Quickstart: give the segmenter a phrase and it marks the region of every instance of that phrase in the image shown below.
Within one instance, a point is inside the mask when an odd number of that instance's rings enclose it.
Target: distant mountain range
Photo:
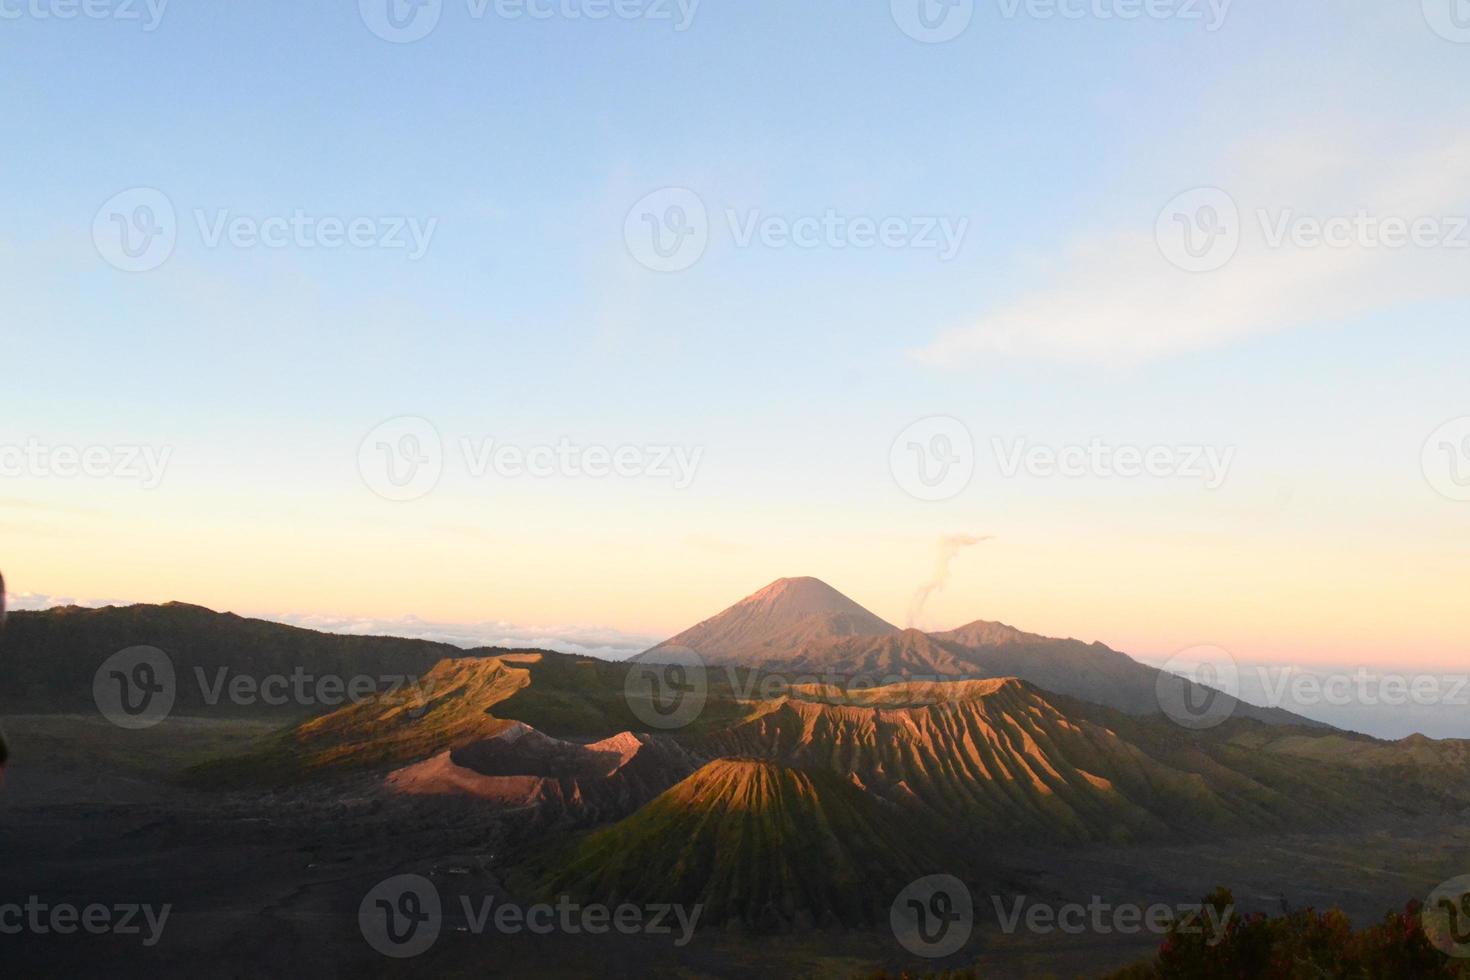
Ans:
[[[680,650],[693,650],[710,667],[740,667],[797,677],[865,677],[889,680],[1021,678],[1045,690],[1141,715],[1158,712],[1161,672],[1101,644],[1039,636],[998,623],[980,621],[946,632],[927,633],[895,627],[814,577],[779,579],[716,615],[637,656],[639,662],[657,662]],[[240,710],[228,700],[207,704],[199,677],[214,685],[223,671],[260,676],[300,671],[313,676],[421,677],[442,660],[507,653],[502,647],[472,650],[424,640],[325,633],[179,603],[97,608],[71,607],[12,614],[7,636],[6,671],[0,686],[0,710],[91,710],[92,676],[108,656],[130,645],[153,645],[168,653],[180,678],[176,712]],[[1276,724],[1325,726],[1287,711],[1230,701],[1234,714]],[[251,711],[302,716],[313,712],[300,706],[255,705]],[[1162,683],[1205,693],[1195,684],[1165,675]]]
[[[1142,715],[1159,712],[1161,672],[1104,645],[1030,634],[998,622],[976,621],[948,632],[928,633],[892,626],[817,578],[782,578],[700,623],[643,653],[637,659],[646,662],[666,661],[682,651],[693,651],[709,666],[741,666],[796,675],[816,675],[981,679],[1016,677],[1053,692],[1112,707],[1129,714]],[[1316,726],[1320,723],[1281,709],[1256,706],[1221,694],[1234,716],[1248,717],[1272,724]],[[1162,683],[1176,687],[1175,699],[1190,689],[1200,698],[1207,692],[1190,682],[1164,674]]]
[[[1390,825],[1409,816],[1460,814],[1470,805],[1470,743],[1370,739],[1245,704],[1216,729],[1191,732],[1157,710],[1157,687],[1171,678],[1102,645],[1040,637],[987,621],[933,635],[895,628],[816,579],[783,579],[625,664],[545,651],[463,650],[421,641],[322,634],[181,605],[17,614],[7,638],[4,702],[34,711],[86,711],[93,670],[118,648],[146,643],[164,649],[179,670],[414,675],[418,681],[285,726],[273,739],[190,772],[197,787],[313,782],[329,791],[337,777],[374,778],[381,792],[402,798],[454,797],[491,809],[530,836],[505,873],[527,893],[569,893],[589,901],[704,902],[707,923],[848,925],[878,922],[901,883],[941,870],[987,881],[989,855],[1015,841],[1072,847],[1138,841],[1234,838]],[[673,730],[649,730],[647,694],[633,680],[692,649],[710,667],[699,711]],[[786,679],[774,695],[739,674]],[[846,684],[853,674],[876,675],[877,686]],[[199,710],[181,684],[180,712]]]

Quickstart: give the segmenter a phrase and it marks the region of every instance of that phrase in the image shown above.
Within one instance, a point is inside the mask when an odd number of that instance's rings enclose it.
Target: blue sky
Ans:
[[[168,444],[174,454],[159,490],[25,474],[0,482],[0,524],[13,588],[38,594],[189,600],[269,614],[593,625],[642,637],[673,631],[781,575],[817,573],[890,619],[900,619],[945,533],[995,534],[996,544],[965,552],[922,625],[949,626],[983,616],[1161,657],[1196,642],[1224,642],[1244,660],[1445,664],[1466,655],[1467,507],[1433,492],[1419,466],[1422,443],[1445,420],[1467,416],[1467,251],[1304,250],[1286,260],[1250,240],[1224,272],[1192,277],[1166,264],[1152,236],[1161,208],[1190,188],[1226,188],[1241,208],[1305,213],[1454,216],[1470,213],[1466,132],[1470,46],[1437,35],[1419,4],[1235,2],[1213,32],[1198,20],[1007,17],[999,0],[978,3],[966,31],[939,45],[906,36],[888,4],[700,3],[682,33],[667,21],[474,18],[459,0],[422,41],[395,45],[373,35],[354,4],[168,4],[155,31],[125,20],[39,19],[31,0],[0,21],[1,167],[0,309],[7,439],[71,445]],[[451,466],[430,499],[392,506],[365,491],[354,463],[360,440],[384,418],[429,418],[442,434],[522,442],[673,443],[703,447],[699,480],[679,493],[657,481],[475,483]],[[887,468],[889,444],[912,421],[937,414],[963,419],[977,440],[1237,446],[1230,483],[1211,493],[1187,482],[1000,478],[985,458],[965,495],[933,505],[904,495]],[[724,214],[805,215],[964,219],[967,231],[953,259],[919,248],[739,247]],[[314,217],[433,220],[428,250],[207,247],[194,212],[261,219],[300,210]],[[665,187],[692,189],[709,210],[710,246],[689,270],[660,274],[638,264],[623,235],[634,202]],[[101,259],[90,230],[104,201],[139,186],[163,192],[178,213],[178,245],[158,269],[126,274]]]

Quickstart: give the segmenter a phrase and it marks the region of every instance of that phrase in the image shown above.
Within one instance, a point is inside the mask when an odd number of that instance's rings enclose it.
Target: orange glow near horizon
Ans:
[[[405,520],[401,511],[374,512],[364,505],[312,504],[287,517],[222,519],[148,497],[155,510],[77,512],[0,502],[10,591],[120,601],[183,601],[265,618],[299,614],[459,623],[502,621],[528,626],[597,626],[646,637],[667,637],[715,613],[779,576],[814,575],[901,628],[917,590],[932,574],[938,535],[930,528],[897,525],[872,534],[851,534],[864,518],[834,510],[813,521],[791,510],[735,532],[736,515],[715,508],[708,523],[728,529],[716,537],[667,517],[652,503],[601,526],[587,509],[566,508],[560,521],[484,528],[450,502]],[[932,631],[979,619],[998,620],[1031,632],[1096,641],[1147,660],[1200,644],[1222,645],[1245,663],[1470,667],[1470,632],[1463,587],[1470,559],[1438,536],[1380,533],[1347,539],[1332,532],[1278,525],[1195,535],[1142,534],[1124,524],[1048,525],[1023,514],[1011,523],[973,526],[996,537],[958,552],[947,585],[931,596],[915,626]]]

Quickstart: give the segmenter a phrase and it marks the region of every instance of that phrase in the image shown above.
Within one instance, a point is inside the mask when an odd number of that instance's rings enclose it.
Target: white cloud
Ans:
[[[1045,285],[1002,303],[972,322],[946,330],[915,354],[921,362],[950,367],[994,356],[1036,357],[1125,365],[1176,353],[1202,349],[1307,324],[1329,322],[1427,299],[1470,296],[1470,248],[1372,247],[1355,242],[1347,247],[1273,245],[1271,231],[1284,217],[1326,219],[1365,214],[1375,219],[1455,218],[1470,215],[1470,138],[1460,135],[1412,147],[1375,144],[1363,136],[1295,131],[1241,146],[1215,170],[1194,168],[1189,173],[1216,172],[1231,175],[1218,183],[1240,209],[1240,245],[1232,261],[1214,272],[1187,272],[1169,262],[1155,237],[1155,221],[1180,186],[1159,194],[1151,209],[1140,209],[1126,225],[1077,241],[1043,269]],[[1470,245],[1470,230],[1459,230],[1459,240]]]
[[[108,600],[69,596],[56,596],[27,592],[6,592],[6,607],[8,611],[36,611],[65,606],[76,606],[88,608],[99,608],[112,605],[127,605],[128,603],[116,600]]]
[[[427,622],[413,616],[389,619],[335,617],[319,615],[289,614],[270,619],[319,631],[359,635],[383,635],[422,639],[451,644],[466,649],[485,646],[550,649],[561,652],[584,654],[610,659],[622,659],[644,651],[663,638],[625,633],[611,628],[586,626],[529,626],[500,621],[457,624]]]

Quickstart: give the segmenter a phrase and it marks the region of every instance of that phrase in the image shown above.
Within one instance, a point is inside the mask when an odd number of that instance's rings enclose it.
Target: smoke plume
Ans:
[[[907,626],[911,628],[915,627],[929,598],[947,585],[950,575],[950,565],[960,550],[994,538],[990,535],[980,536],[962,534],[944,535],[940,539],[934,569],[930,580],[917,590],[910,604]]]

